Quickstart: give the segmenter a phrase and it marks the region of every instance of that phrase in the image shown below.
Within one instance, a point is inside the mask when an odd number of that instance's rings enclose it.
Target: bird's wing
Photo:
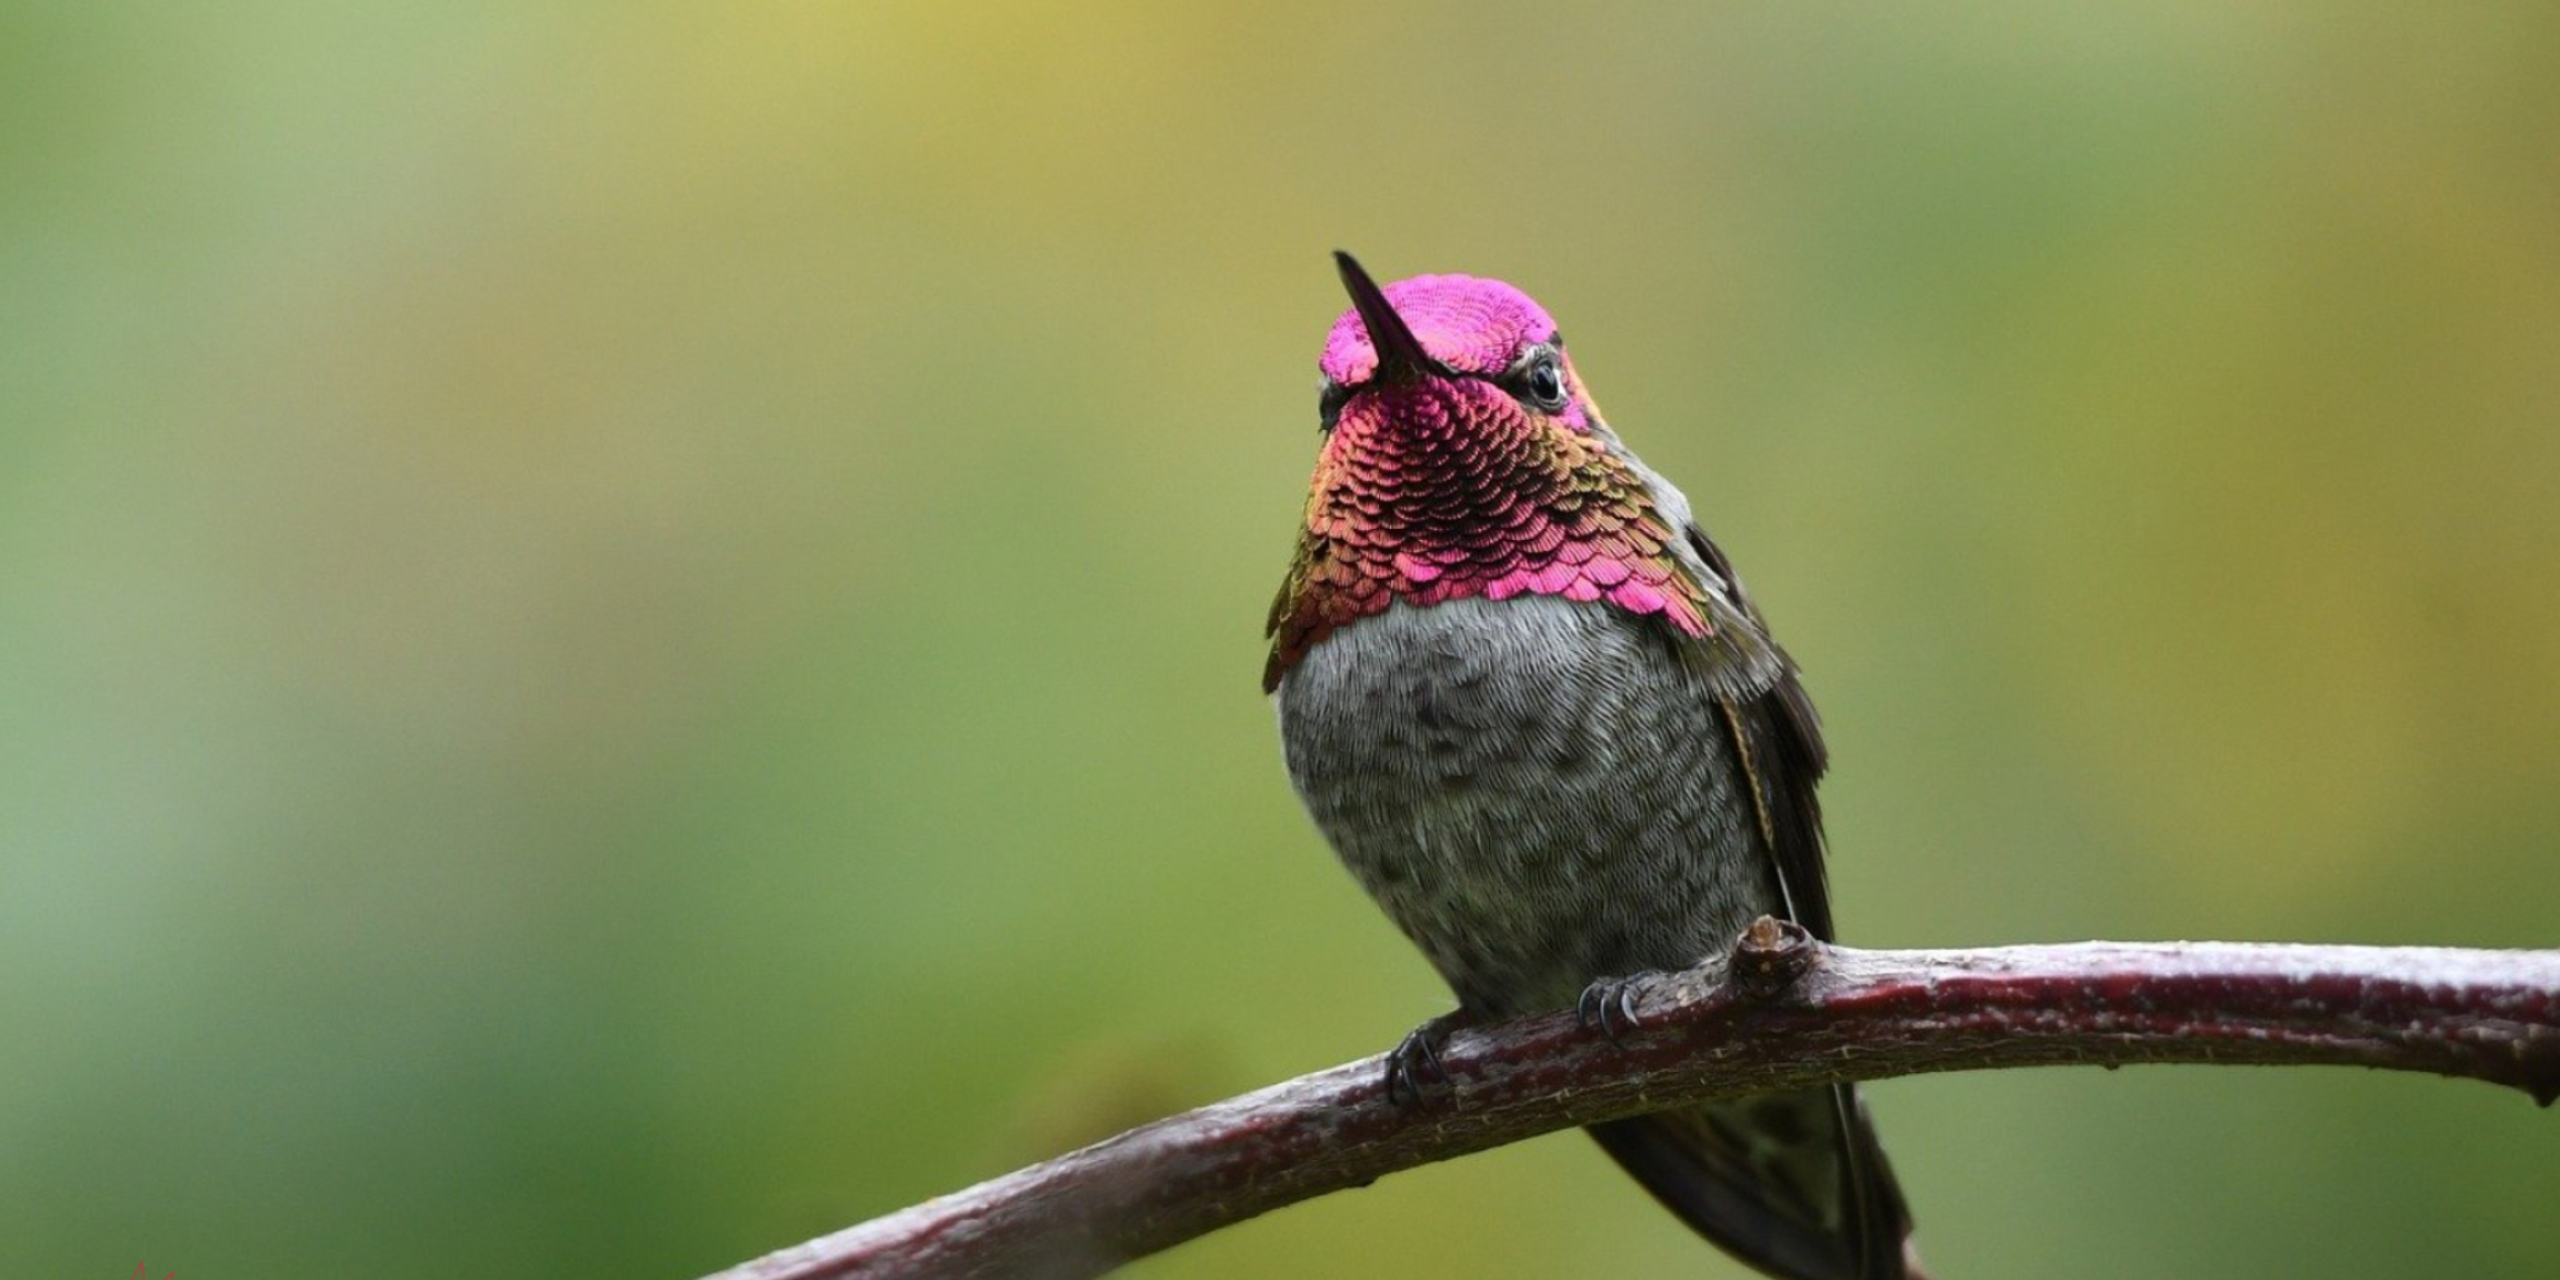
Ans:
[[[1824,865],[1822,821],[1815,787],[1829,764],[1817,714],[1790,658],[1775,644],[1726,556],[1694,523],[1685,528],[1685,543],[1717,582],[1710,584],[1712,634],[1680,640],[1684,662],[1703,679],[1715,703],[1721,731],[1732,741],[1790,917],[1823,941],[1834,938]]]

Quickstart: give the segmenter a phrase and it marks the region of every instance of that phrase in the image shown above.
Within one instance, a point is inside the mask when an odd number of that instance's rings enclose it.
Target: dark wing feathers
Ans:
[[[1748,779],[1782,890],[1798,923],[1826,942],[1834,937],[1826,883],[1821,815],[1815,787],[1829,764],[1817,714],[1790,659],[1774,642],[1726,556],[1693,524],[1685,529],[1685,542],[1723,589],[1711,613],[1716,629],[1710,637],[1675,637],[1683,660],[1712,693]]]
[[[1763,1272],[1790,1280],[1927,1280],[1906,1250],[1910,1218],[1869,1120],[1849,1089],[1814,1090],[1609,1122],[1588,1129],[1604,1150],[1686,1224],[1723,1250]],[[1781,1144],[1769,1135],[1775,1125],[1792,1140]]]
[[[1782,1191],[1710,1128],[1703,1109],[1624,1119],[1588,1127],[1603,1149],[1686,1224],[1746,1264],[1770,1274],[1807,1280],[1856,1280],[1842,1238],[1813,1217],[1811,1201],[1777,1195]]]
[[[1792,665],[1781,656],[1782,670],[1775,683],[1761,695],[1732,704],[1729,719],[1746,741],[1745,754],[1756,799],[1767,815],[1775,870],[1799,923],[1821,940],[1834,940],[1834,927],[1828,897],[1821,813],[1815,785],[1827,766],[1827,752],[1821,738],[1817,716]]]

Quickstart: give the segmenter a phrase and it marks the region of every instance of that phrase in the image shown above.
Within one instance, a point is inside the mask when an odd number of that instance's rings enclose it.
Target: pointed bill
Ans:
[[[1340,276],[1368,334],[1377,359],[1375,382],[1403,382],[1421,376],[1449,374],[1447,367],[1429,355],[1379,287],[1354,258],[1345,251],[1334,252]]]

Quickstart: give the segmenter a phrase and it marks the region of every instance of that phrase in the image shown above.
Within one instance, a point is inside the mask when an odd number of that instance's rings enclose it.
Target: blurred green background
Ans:
[[[1314,356],[1343,300],[1324,253],[1348,246],[1384,277],[1456,269],[1519,281],[1558,315],[1612,420],[1693,497],[1804,665],[1832,732],[1835,889],[1847,935],[1882,946],[2190,936],[2549,947],[2560,924],[2560,9],[2527,3],[2358,19],[2325,4],[1543,6],[282,4],[0,7],[0,1276],[209,1277],[691,1276],[966,1183],[1157,1113],[1379,1050],[1445,1002],[1432,977],[1335,865],[1288,793],[1256,674],[1314,440]],[[2559,1273],[2560,1117],[2481,1085],[2345,1072],[2154,1069],[1906,1079],[1872,1090],[1933,1258],[1949,1277]],[[1571,1134],[1288,1210],[1132,1268],[1141,1277],[1736,1275]]]

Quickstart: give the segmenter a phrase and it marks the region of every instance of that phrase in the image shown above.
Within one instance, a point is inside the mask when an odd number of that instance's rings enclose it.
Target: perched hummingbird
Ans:
[[[1766,912],[1831,938],[1816,783],[1827,762],[1812,704],[1726,558],[1693,521],[1686,497],[1632,454],[1600,416],[1546,311],[1507,282],[1456,275],[1422,276],[1379,287],[1347,253],[1335,256],[1353,306],[1334,323],[1320,361],[1322,439],[1295,555],[1270,616],[1265,691],[1272,692],[1297,793],[1339,857],[1455,990],[1459,1008],[1418,1028],[1389,1059],[1390,1094],[1417,1093],[1449,1032],[1468,1022],[1563,1008],[1593,994],[1606,1015],[1624,977],[1698,963]],[[1917,1280],[1904,1202],[1860,1103],[1842,1087],[1760,1097],[1592,1126],[1601,1146],[1688,1224],[1744,1262],[1787,1280]]]

